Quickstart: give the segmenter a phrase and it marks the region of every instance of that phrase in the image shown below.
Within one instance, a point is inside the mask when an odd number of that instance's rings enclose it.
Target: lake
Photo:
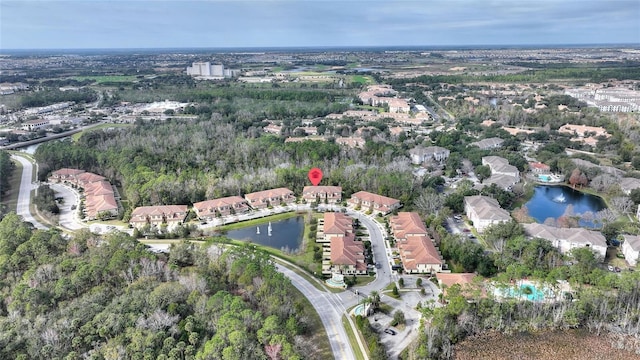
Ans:
[[[572,205],[574,214],[578,215],[590,212],[594,214],[606,208],[604,201],[599,197],[577,191],[567,186],[553,186],[539,185],[534,188],[534,196],[525,204],[531,217],[535,218],[537,222],[542,223],[548,218],[552,218],[556,219],[562,216],[570,205]],[[587,227],[598,227],[592,221],[581,219],[578,224]]]
[[[239,229],[227,231],[226,236],[232,239],[246,241],[270,247],[287,252],[296,252],[300,246],[304,229],[304,220],[302,216],[298,216],[282,220],[271,222],[271,235],[269,235],[269,223],[249,226]]]

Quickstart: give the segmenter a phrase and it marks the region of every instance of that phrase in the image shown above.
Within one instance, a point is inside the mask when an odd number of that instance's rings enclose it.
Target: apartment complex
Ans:
[[[314,202],[318,201],[319,203],[336,204],[342,202],[342,188],[339,186],[306,186],[303,188],[302,199],[308,202]]]
[[[530,238],[541,238],[550,241],[552,245],[556,247],[563,254],[568,253],[575,248],[584,247],[590,248],[595,254],[599,256],[600,260],[604,260],[606,255],[607,245],[605,237],[599,231],[593,231],[582,228],[559,228],[537,223],[523,224],[525,232]]]
[[[246,194],[244,197],[249,206],[254,209],[262,209],[270,206],[289,205],[296,202],[296,198],[293,192],[286,188],[277,188]]]
[[[209,221],[213,219],[224,215],[239,214],[245,213],[249,211],[249,206],[246,200],[238,196],[232,196],[230,197],[226,197],[194,203],[193,207],[199,219]]]
[[[161,229],[165,226],[167,231],[171,231],[178,225],[183,223],[187,215],[188,209],[187,205],[162,205],[158,206],[148,206],[138,207],[133,210],[129,223],[134,227],[140,230],[147,226],[154,227]]]
[[[49,178],[49,182],[65,182],[82,189],[82,195],[84,198],[84,208],[83,213],[88,220],[115,218],[119,213],[119,206],[114,189],[110,182],[103,176],[78,169],[63,168],[53,172]]]
[[[507,211],[501,208],[497,200],[486,196],[476,195],[478,196],[468,196],[464,198],[465,211],[466,215],[478,232],[482,232],[489,226],[500,223],[511,221],[511,216]]]
[[[322,272],[326,275],[334,273],[340,273],[344,275],[360,275],[368,273],[364,255],[364,247],[361,241],[357,242],[352,218],[344,214],[330,212],[324,214],[323,218],[318,228],[317,240],[315,240],[323,246],[323,259]]]
[[[360,191],[353,194],[347,202],[349,205],[355,208],[359,208],[364,211],[370,211],[374,213],[381,213],[384,215],[388,214],[402,206],[399,200],[364,191]]]
[[[436,273],[442,271],[444,262],[430,237],[427,232],[424,224],[416,212],[401,212],[397,215],[391,217],[389,223],[394,237],[395,237],[403,268],[406,273]]]

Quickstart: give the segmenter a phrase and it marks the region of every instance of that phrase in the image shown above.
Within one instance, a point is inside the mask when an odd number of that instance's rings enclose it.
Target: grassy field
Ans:
[[[356,337],[361,335],[359,333],[355,334],[353,329],[350,324],[345,314],[342,318],[342,323],[354,353],[356,359],[361,360],[368,359],[368,353],[366,357],[362,352],[359,345]]]
[[[86,132],[103,129],[114,128],[118,128],[129,127],[134,126],[131,124],[102,124],[92,127],[85,131],[79,132],[77,133],[72,135],[72,139],[74,142],[79,140],[82,135]]]
[[[134,76],[117,75],[115,76],[76,76],[72,78],[79,81],[90,80],[95,81],[96,84],[113,83],[130,83],[136,81],[138,77]]]
[[[353,75],[349,78],[351,78],[351,82],[358,83],[364,85],[373,84],[375,83],[374,79],[370,76],[360,75]]]

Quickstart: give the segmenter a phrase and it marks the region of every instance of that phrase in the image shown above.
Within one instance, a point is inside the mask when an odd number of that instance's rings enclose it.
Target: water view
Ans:
[[[270,247],[287,252],[294,252],[298,250],[301,243],[304,227],[304,220],[302,216],[282,220],[244,227],[244,228],[228,231],[226,236],[232,239],[246,241]]]
[[[537,222],[542,223],[548,218],[557,219],[566,213],[569,206],[572,205],[572,212],[574,216],[583,215],[589,213],[594,214],[606,208],[604,201],[599,197],[577,191],[565,186],[552,186],[540,185],[535,187],[534,195],[525,205],[528,209],[529,215],[534,218]],[[579,225],[587,227],[595,227],[599,226],[587,215],[586,218],[580,219]]]

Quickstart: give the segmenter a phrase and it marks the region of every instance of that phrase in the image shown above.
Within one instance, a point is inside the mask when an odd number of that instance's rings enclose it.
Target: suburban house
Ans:
[[[410,157],[413,164],[420,164],[431,161],[443,162],[449,157],[450,153],[448,149],[436,146],[425,147],[419,146],[410,150],[409,151]]]
[[[571,251],[572,249],[580,247],[589,247],[594,253],[600,257],[603,261],[606,255],[607,245],[605,237],[599,231],[593,231],[582,228],[559,228],[537,223],[530,224],[523,224],[526,235],[532,238],[541,238],[549,241],[563,254]]]
[[[477,277],[478,275],[474,273],[443,273],[439,272],[441,273],[436,273],[436,278],[438,282],[439,287],[443,290],[443,293],[446,297],[447,293],[447,289],[455,285],[460,285],[463,295],[468,296],[472,296],[472,289],[473,279]]]
[[[551,170],[550,166],[540,162],[531,162],[528,164],[531,172],[537,174],[549,174]]]
[[[348,201],[349,205],[355,208],[359,207],[365,211],[372,211],[376,213],[381,213],[385,215],[401,207],[401,204],[399,200],[364,191],[360,191],[355,193],[354,193]]]
[[[636,266],[638,262],[640,255],[640,236],[635,235],[623,235],[624,241],[621,246],[622,252],[627,262],[632,266]]]
[[[305,186],[303,189],[302,198],[307,202],[313,202],[317,201],[321,203],[336,204],[342,202],[342,187],[336,186]]]
[[[626,195],[630,195],[631,191],[640,188],[640,179],[634,178],[627,177],[620,179],[619,184],[619,185],[621,189]]]
[[[487,156],[482,158],[482,164],[489,167],[491,171],[491,176],[483,181],[483,184],[492,184],[494,183],[503,189],[508,190],[514,185],[520,181],[520,177],[518,169],[516,167],[509,164],[507,159],[497,156]]]
[[[419,216],[416,212],[401,212],[397,215],[391,217],[389,223],[396,242],[405,273],[436,273],[441,271],[444,263],[432,240],[427,233],[426,228]]]
[[[117,216],[119,211],[118,204],[112,192],[111,194],[93,195],[85,195],[85,208],[84,210],[87,217],[90,220],[109,218]]]
[[[481,140],[476,142],[470,143],[471,146],[477,146],[479,149],[484,150],[488,150],[493,149],[500,148],[504,142],[504,140],[500,138],[494,137],[493,138],[489,138]]]
[[[162,205],[158,206],[148,206],[138,207],[133,210],[129,223],[134,227],[138,229],[143,229],[146,225],[155,226],[159,228],[166,226],[167,231],[171,231],[176,226],[183,223],[187,215],[187,205]]]
[[[202,220],[206,220],[208,221],[220,216],[245,213],[250,210],[246,200],[238,196],[232,196],[230,197],[221,198],[194,203],[193,206],[197,216]]]
[[[483,232],[488,227],[495,224],[511,221],[511,216],[507,211],[501,208],[497,200],[486,196],[476,195],[478,196],[468,196],[464,198],[464,206],[466,215],[478,232]]]
[[[362,241],[356,241],[356,237],[354,232],[352,218],[341,213],[336,213],[330,212],[324,214],[321,226],[320,225],[318,231],[317,242],[323,243],[323,274],[329,274],[338,272],[344,275],[361,275],[367,273],[367,267],[365,262],[364,247]]]
[[[262,209],[271,206],[278,206],[285,203],[287,205],[295,203],[296,198],[293,192],[286,188],[277,188],[268,190],[245,194],[244,198],[251,208],[256,209]]]

